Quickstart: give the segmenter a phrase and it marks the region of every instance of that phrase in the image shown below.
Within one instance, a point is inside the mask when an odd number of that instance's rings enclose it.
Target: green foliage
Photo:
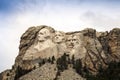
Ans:
[[[69,60],[69,56],[65,54],[64,55],[57,59],[57,67],[59,71],[63,71],[68,68],[69,61],[67,60]]]
[[[54,64],[54,63],[58,65],[57,66],[58,71],[56,75],[56,78],[53,80],[57,80],[57,76],[60,76],[60,73],[65,70],[68,69],[69,64],[70,65],[72,65],[73,69],[75,69],[78,74],[84,77],[88,80],[120,80],[120,62],[112,62],[108,64],[108,68],[107,69],[103,69],[102,66],[100,67],[97,75],[92,75],[94,74],[90,73],[89,69],[85,66],[84,68],[82,65],[82,63],[80,59],[78,59],[76,60],[73,54],[72,59],[68,56],[70,55],[65,54],[64,53],[61,57],[56,60],[55,58],[54,56],[50,58],[46,59],[41,59],[39,63],[40,65],[44,65],[46,62],[49,63]],[[23,75],[24,75],[31,71],[32,70],[24,70],[20,67],[18,65],[17,71],[16,69],[16,73],[15,80],[16,80]],[[54,62],[56,61],[56,63]]]
[[[101,76],[105,79],[103,80],[120,80],[120,61],[119,63],[115,62],[111,62],[110,64],[109,62],[109,65],[107,69],[105,70],[100,70],[102,71],[98,73],[100,74],[96,75],[99,77]]]
[[[53,64],[55,60],[55,57],[53,55],[52,58],[51,63]]]
[[[15,80],[16,80],[22,76],[32,71],[32,69],[30,70],[24,70],[20,67],[18,66],[16,71]]]
[[[82,60],[78,59],[74,61],[73,67],[76,71],[78,74],[82,74],[82,66],[81,61]]]
[[[70,64],[70,60],[69,55],[68,56],[65,52],[64,55],[63,55],[59,58],[56,60],[57,66],[58,71],[57,72],[56,76],[54,80],[57,80],[57,77],[61,75],[59,74],[66,69],[68,68],[68,64]],[[52,60],[55,60],[53,57]]]
[[[109,64],[107,69],[103,69],[101,68],[100,67],[99,72],[96,76],[88,74],[86,75],[87,79],[88,80],[120,80],[120,62],[116,63],[118,62],[113,62],[109,63]]]
[[[75,64],[75,59],[73,54],[72,56],[71,63],[74,64]]]

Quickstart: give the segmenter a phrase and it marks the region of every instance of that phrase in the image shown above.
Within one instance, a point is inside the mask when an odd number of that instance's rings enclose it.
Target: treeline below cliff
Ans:
[[[120,29],[118,28],[114,28],[113,30],[104,32],[98,32],[94,29],[88,28],[82,31],[70,32],[64,33],[66,32],[57,31],[52,28],[48,26],[42,25],[43,26],[31,27],[21,36],[21,37],[19,49],[19,53],[15,60],[15,64],[12,67],[12,69],[7,70],[1,73],[0,74],[0,80],[120,80]]]
[[[39,67],[40,67],[46,64],[46,63],[50,63],[51,65],[54,64],[56,65],[57,69],[56,78],[55,76],[54,80],[57,80],[60,75],[61,77],[61,73],[64,72],[64,71],[70,69],[68,68],[73,68],[75,71],[77,73],[81,76],[87,80],[120,80],[120,62],[111,62],[108,64],[106,65],[109,66],[105,69],[104,69],[101,67],[99,67],[99,69],[96,75],[93,75],[85,65],[83,68],[82,63],[80,59],[75,60],[74,55],[73,55],[71,59],[69,56],[70,55],[65,54],[64,55],[57,59],[55,59],[54,55],[52,58],[46,59],[41,59],[41,61],[39,63]],[[22,70],[22,69],[18,67],[17,70],[16,74],[15,79],[16,80],[25,75],[36,69],[37,68],[34,68],[30,70]]]

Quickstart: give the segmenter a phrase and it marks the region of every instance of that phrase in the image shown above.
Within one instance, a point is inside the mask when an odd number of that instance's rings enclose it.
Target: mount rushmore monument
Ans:
[[[15,62],[11,69],[9,69],[1,73],[0,74],[0,80],[119,80],[120,78],[120,29],[118,28],[114,28],[113,30],[104,32],[98,32],[94,29],[90,28],[87,28],[81,31],[69,32],[58,31],[53,29],[52,27],[44,25],[40,25],[42,26],[38,26],[30,27],[21,37],[19,49],[19,53],[15,60]]]

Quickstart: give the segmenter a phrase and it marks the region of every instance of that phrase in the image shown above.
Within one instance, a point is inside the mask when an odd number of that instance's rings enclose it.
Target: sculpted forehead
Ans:
[[[59,36],[65,36],[65,33],[58,31],[54,33],[56,34],[54,35]]]
[[[79,36],[75,35],[74,37],[73,35],[73,39],[80,39]]]
[[[41,33],[46,33],[44,34],[49,33],[50,33],[50,30],[49,30],[45,28],[43,29],[42,29],[38,32]]]
[[[71,36],[67,36],[67,40],[73,39],[74,38],[70,35]]]
[[[62,33],[58,31],[56,32],[54,33],[56,34],[62,34]]]
[[[70,35],[66,38],[69,40],[70,39],[79,39],[79,36],[77,35]]]
[[[57,43],[59,43],[65,41],[65,33],[60,31],[56,31],[54,35],[53,41]]]
[[[51,33],[49,29],[44,28],[42,29],[38,32],[37,39],[37,40],[41,42],[46,41],[46,40],[51,38]]]

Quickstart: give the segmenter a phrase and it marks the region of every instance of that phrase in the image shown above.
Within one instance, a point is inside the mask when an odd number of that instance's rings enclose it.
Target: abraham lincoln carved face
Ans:
[[[70,35],[66,37],[68,38],[67,39],[66,44],[67,48],[73,49],[80,45],[80,39],[78,35]]]

